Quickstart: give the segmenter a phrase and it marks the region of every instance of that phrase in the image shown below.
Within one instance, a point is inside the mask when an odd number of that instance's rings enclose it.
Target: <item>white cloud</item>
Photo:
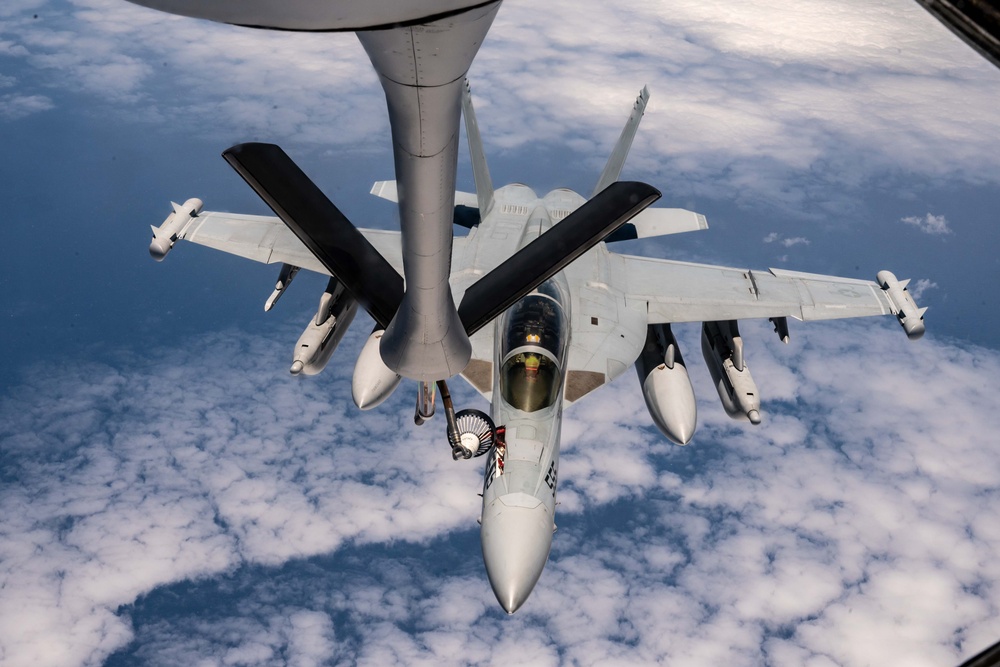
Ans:
[[[782,347],[764,324],[743,326],[748,358],[764,398],[764,424],[754,428],[725,418],[705,372],[689,358],[699,403],[700,430],[688,448],[672,447],[652,428],[631,374],[566,415],[558,524],[552,559],[527,606],[511,619],[502,618],[483,573],[474,536],[481,468],[450,462],[438,424],[413,428],[407,389],[376,413],[357,414],[346,394],[351,364],[304,383],[288,376],[279,360],[296,332],[283,331],[284,344],[236,332],[209,335],[116,367],[72,363],[33,375],[0,403],[0,434],[6,470],[20,481],[1,489],[4,611],[0,613],[0,641],[7,660],[43,665],[94,664],[135,638],[128,651],[148,664],[262,662],[299,655],[302,663],[490,662],[504,653],[510,636],[536,665],[578,661],[795,664],[824,659],[836,664],[952,665],[994,640],[1000,570],[996,564],[1000,465],[978,435],[1000,429],[992,404],[1000,386],[1000,354],[925,339],[911,345],[892,322],[872,330],[862,323],[813,325]],[[189,613],[115,613],[145,592],[186,579],[229,592],[201,598]],[[692,349],[697,327],[678,331],[682,346]],[[340,354],[351,358],[362,339],[352,333]],[[335,553],[320,570],[301,560]],[[368,557],[365,544],[386,545]],[[435,539],[434,548],[405,547]],[[455,386],[464,403],[472,393]]]
[[[664,179],[678,195],[732,198],[745,205],[764,203],[791,211],[849,211],[858,204],[851,191],[875,180],[924,178],[994,184],[1000,171],[1000,151],[991,139],[999,116],[991,94],[1000,74],[915,4],[907,1],[816,0],[800,7],[764,0],[741,4],[695,1],[586,5],[561,0],[541,6],[504,5],[471,71],[488,151],[542,144],[573,148],[599,169],[637,90],[647,82],[654,93],[629,169]],[[117,115],[189,127],[191,132],[320,147],[388,148],[387,125],[381,91],[360,46],[351,34],[292,34],[247,30],[158,13],[118,0],[78,0],[48,3],[43,20],[32,20],[36,2],[0,22],[0,52],[21,58],[46,84],[83,92]]]
[[[902,218],[901,222],[917,227],[921,231],[927,234],[934,235],[941,235],[952,234],[953,232],[944,216],[928,213],[923,217],[911,216]]]
[[[476,518],[475,495],[464,491],[480,486],[480,472],[447,463],[440,433],[429,429],[413,434],[408,446],[425,449],[427,456],[398,455],[395,436],[411,418],[406,407],[360,420],[344,391],[332,403],[323,383],[298,383],[273,365],[261,375],[245,367],[246,377],[236,376],[219,364],[227,354],[210,361],[196,353],[158,362],[124,376],[114,369],[94,366],[62,368],[65,390],[46,388],[44,381],[22,389],[22,398],[4,402],[1,436],[7,460],[21,462],[20,485],[0,491],[0,503],[9,515],[1,542],[5,598],[25,603],[5,605],[0,614],[0,633],[6,658],[39,664],[82,664],[90,651],[106,654],[129,639],[128,625],[112,611],[160,583],[224,572],[242,562],[279,563],[292,558],[333,551],[347,538],[360,542],[423,538]],[[271,342],[251,338],[246,342],[262,359],[282,356]],[[432,496],[403,490],[429,483],[445,490]],[[204,340],[208,348],[225,349],[233,333]],[[45,397],[39,413],[27,409],[29,397]],[[338,387],[346,383],[349,369],[339,372]]]
[[[915,300],[919,301],[925,293],[929,290],[938,288],[938,284],[928,279],[918,279],[910,284],[907,288]]]
[[[7,120],[16,120],[38,112],[50,110],[54,106],[51,100],[45,96],[37,95],[24,96],[16,94],[0,95],[0,118]]]
[[[770,232],[762,239],[765,244],[777,243],[786,248],[790,248],[799,245],[810,245],[809,239],[802,237],[785,237],[776,232]],[[776,257],[777,260],[783,263],[787,262],[790,258],[789,254],[785,253]]]
[[[771,232],[763,238],[763,243],[779,243],[786,248],[789,248],[798,245],[809,245],[810,241],[804,237],[784,237],[776,232]]]

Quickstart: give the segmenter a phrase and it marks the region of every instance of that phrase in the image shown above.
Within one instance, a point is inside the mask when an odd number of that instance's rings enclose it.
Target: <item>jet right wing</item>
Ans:
[[[805,321],[885,315],[896,315],[912,339],[923,334],[923,309],[918,308],[906,288],[907,281],[899,281],[888,271],[879,272],[878,282],[774,269],[759,271],[622,255],[611,255],[625,281],[626,300],[646,302],[649,324],[789,317]]]

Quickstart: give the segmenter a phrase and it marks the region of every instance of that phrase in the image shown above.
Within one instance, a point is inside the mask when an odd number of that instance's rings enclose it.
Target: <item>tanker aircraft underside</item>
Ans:
[[[651,420],[667,438],[683,446],[693,438],[697,419],[695,397],[671,323],[702,322],[702,353],[728,415],[757,424],[761,419],[759,395],[746,361],[737,320],[767,317],[783,341],[788,342],[787,319],[820,320],[880,315],[894,315],[912,340],[924,333],[923,315],[902,282],[887,270],[878,273],[877,282],[772,269],[765,272],[617,254],[607,247],[617,241],[707,229],[705,217],[684,209],[646,208],[660,194],[648,185],[617,181],[649,96],[643,89],[590,199],[562,188],[540,197],[525,185],[492,186],[467,85],[461,97],[477,193],[455,193],[454,222],[470,231],[454,239],[450,257],[449,292],[471,346],[470,360],[457,371],[492,404],[490,415],[474,410],[454,411],[445,380],[419,381],[415,420],[418,425],[434,415],[436,389],[442,393],[449,445],[456,460],[486,455],[480,538],[488,577],[500,605],[511,614],[524,603],[541,574],[552,544],[562,410],[635,366]],[[295,347],[291,373],[309,375],[321,372],[361,304],[377,323],[355,364],[352,393],[358,407],[369,410],[387,399],[402,377],[386,365],[380,344],[403,301],[403,251],[400,232],[356,229],[278,147],[264,144],[241,144],[223,154],[250,184],[278,183],[281,187],[257,188],[280,218],[203,211],[200,199],[189,199],[154,230],[150,253],[159,260],[181,239],[281,267],[278,281],[264,308],[271,309],[301,267],[331,277],[317,309]],[[397,182],[383,181],[374,185],[372,193],[397,202]]]

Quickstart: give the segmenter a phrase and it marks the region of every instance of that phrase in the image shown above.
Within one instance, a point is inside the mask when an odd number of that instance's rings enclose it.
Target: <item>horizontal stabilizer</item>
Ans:
[[[245,180],[295,234],[333,276],[337,277],[351,294],[383,328],[388,326],[402,299],[404,286],[402,277],[301,170],[281,148],[273,144],[245,143],[224,150],[223,157]]]
[[[453,223],[462,227],[469,229],[478,225],[482,219],[478,206],[477,195],[470,193],[456,191]],[[383,199],[398,203],[398,193],[396,181],[378,181],[373,184],[370,193]]]
[[[396,203],[398,203],[399,199],[397,184],[395,180],[389,181],[378,181],[373,184],[370,193],[380,198]],[[469,193],[460,191],[455,191],[455,206],[478,207],[477,195],[473,193]]]
[[[636,182],[615,182],[606,189],[481,278],[467,290],[459,307],[459,315],[466,330],[470,336],[540,284],[564,268],[623,224],[627,222],[661,196],[659,191],[647,184]]]
[[[683,209],[675,208],[647,208],[630,221],[603,240],[609,242],[646,238],[707,229],[709,225],[704,215]]]

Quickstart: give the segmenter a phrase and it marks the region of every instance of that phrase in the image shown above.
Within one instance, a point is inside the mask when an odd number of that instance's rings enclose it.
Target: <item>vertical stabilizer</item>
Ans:
[[[471,91],[468,80],[466,80],[462,100],[462,106],[474,177],[480,215],[480,219],[484,218],[493,204],[493,186],[483,150],[480,133],[471,99]]]
[[[645,109],[649,96],[648,88],[644,86],[637,98],[627,122],[591,196],[591,198],[619,179],[624,164]]]

